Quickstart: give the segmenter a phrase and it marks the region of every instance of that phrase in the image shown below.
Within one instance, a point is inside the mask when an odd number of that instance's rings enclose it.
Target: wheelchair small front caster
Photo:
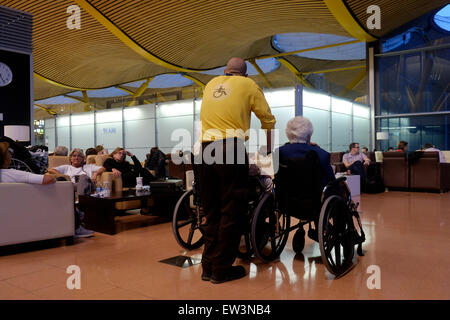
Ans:
[[[296,232],[294,235],[292,242],[293,249],[296,254],[301,254],[304,248],[305,242],[305,232],[302,226]]]

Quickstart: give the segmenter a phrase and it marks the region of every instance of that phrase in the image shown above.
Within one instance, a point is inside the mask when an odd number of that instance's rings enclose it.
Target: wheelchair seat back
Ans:
[[[280,161],[279,169],[275,176],[275,192],[279,207],[282,211],[293,217],[303,220],[312,220],[318,217],[321,208],[322,184],[323,175],[317,153],[314,151],[310,151],[302,158],[293,158]]]

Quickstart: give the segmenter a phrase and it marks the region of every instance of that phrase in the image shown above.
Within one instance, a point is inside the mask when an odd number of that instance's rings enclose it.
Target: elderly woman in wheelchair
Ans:
[[[276,260],[286,245],[290,231],[296,231],[292,241],[293,250],[297,253],[301,253],[305,244],[305,234],[304,225],[309,224],[308,236],[319,244],[322,260],[328,271],[337,276],[341,276],[353,267],[354,247],[358,246],[358,254],[362,257],[362,244],[365,238],[357,208],[358,204],[354,204],[344,178],[335,179],[330,163],[330,154],[310,141],[313,131],[312,123],[304,117],[295,117],[288,122],[286,133],[290,142],[274,152],[273,157],[275,176],[273,190],[267,191],[260,180],[250,177],[249,184],[248,224],[244,236],[246,246],[241,246],[240,258],[247,258],[253,255],[265,262]],[[180,198],[174,211],[173,230],[179,244],[188,250],[200,247],[203,241],[199,229],[202,219],[202,212],[195,184],[194,188],[188,191]],[[291,226],[291,217],[298,221],[295,225]],[[181,230],[187,229],[183,235]]]

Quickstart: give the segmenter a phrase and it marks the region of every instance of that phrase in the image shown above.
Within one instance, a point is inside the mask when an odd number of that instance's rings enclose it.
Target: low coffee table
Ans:
[[[143,208],[147,206],[147,202],[152,196],[150,192],[140,192],[138,193],[134,190],[126,190],[128,191],[112,192],[110,197],[95,197],[91,195],[79,196],[79,204],[80,208],[84,213],[84,219],[83,221],[86,228],[99,232],[109,234],[115,234],[124,229],[123,225],[126,220],[134,224],[143,225],[148,225],[158,223],[154,220],[164,220],[164,218],[154,216],[138,215],[130,215],[132,221],[126,217],[122,217],[118,216],[124,211],[117,210],[115,206],[117,202],[136,200],[141,200]]]

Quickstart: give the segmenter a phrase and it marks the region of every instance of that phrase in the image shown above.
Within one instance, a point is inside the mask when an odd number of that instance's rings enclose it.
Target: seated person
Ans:
[[[399,141],[397,148],[395,151],[398,152],[404,152],[406,153],[408,149],[408,142],[404,141]]]
[[[144,165],[145,168],[155,171],[155,177],[158,178],[162,178],[166,177],[166,172],[165,163],[166,157],[164,153],[157,147],[153,147],[150,151],[150,154],[148,155]]]
[[[9,147],[12,158],[19,160],[23,162],[30,168],[33,173],[40,174],[42,173],[39,167],[35,162],[31,154],[27,148],[23,146],[20,142],[17,142],[6,136],[2,136],[4,137],[0,137],[0,142],[5,142],[9,144]]]
[[[90,155],[97,155],[97,152],[95,148],[88,148],[86,151],[86,157],[88,157]]]
[[[439,154],[440,163],[446,163],[446,159],[442,151],[434,147],[435,146],[429,143],[425,143],[423,149],[424,152],[438,152]]]
[[[343,162],[347,170],[347,174],[351,174],[360,175],[362,178],[364,175],[364,166],[368,166],[370,164],[370,160],[365,154],[360,152],[359,143],[352,142],[349,146],[350,152],[343,155]]]
[[[108,154],[108,150],[103,147],[102,145],[99,145],[94,148],[95,149],[97,153],[95,154],[100,155],[106,155]]]
[[[69,176],[73,183],[78,183],[77,177],[84,175],[88,176],[91,180],[95,182],[98,176],[107,170],[103,167],[94,165],[95,164],[85,164],[85,157],[81,149],[76,148],[71,151],[69,156],[71,165],[62,165],[48,170],[49,173],[58,174],[63,174]]]
[[[368,152],[368,148],[366,147],[362,147],[362,153],[366,155],[367,157],[369,150]]]
[[[122,177],[123,186],[128,188],[136,186],[136,179],[138,176],[143,177],[143,184],[148,185],[151,181],[155,180],[152,174],[146,169],[142,168],[142,166],[138,159],[131,153],[123,148],[117,147],[111,154],[111,158],[106,159],[103,165],[108,172],[113,172],[114,176],[118,177]],[[131,157],[135,165],[131,165],[129,162],[125,161],[127,155]]]
[[[67,156],[68,154],[68,148],[64,146],[57,146],[54,151],[53,155],[56,156]]]
[[[55,183],[56,181],[55,177],[49,174],[44,174],[44,175],[12,169],[8,169],[11,162],[11,155],[9,151],[9,142],[0,142],[0,182],[28,183],[33,184],[48,184]]]
[[[323,174],[323,178],[322,185],[324,186],[331,181],[335,180],[335,176],[330,163],[330,154],[315,144],[311,143],[310,140],[313,133],[313,126],[308,118],[297,116],[289,121],[286,128],[286,134],[290,142],[277,149],[280,164],[283,163],[285,159],[302,158],[306,155],[306,153],[312,150],[316,152],[318,156]],[[274,162],[278,158],[274,155]],[[277,170],[275,163],[274,169]]]
[[[107,170],[106,169],[92,164],[85,164],[85,158],[82,149],[74,148],[69,155],[71,165],[62,165],[48,170],[49,173],[58,174],[63,174],[69,176],[72,182],[78,186],[78,195],[85,194],[85,186],[87,183],[82,179],[90,179],[95,182],[98,176]],[[76,237],[88,237],[92,236],[94,232],[91,230],[86,229],[81,225],[82,213],[76,209],[75,220],[75,225],[76,229],[75,234]]]

